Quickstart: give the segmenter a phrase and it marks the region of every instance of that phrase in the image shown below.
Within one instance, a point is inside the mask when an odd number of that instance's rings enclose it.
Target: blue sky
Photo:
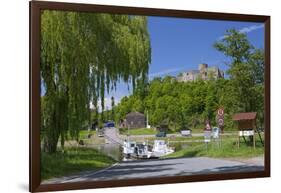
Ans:
[[[227,29],[234,29],[238,30],[242,33],[246,33],[252,45],[258,48],[264,48],[264,26],[262,23],[244,22],[221,21],[215,20],[184,19],[180,18],[157,17],[148,17],[148,30],[151,38],[152,58],[149,70],[149,75],[150,79],[159,76],[173,75],[174,76],[183,71],[185,71],[198,68],[198,64],[202,63],[206,63],[210,66],[217,66],[224,71],[228,69],[225,64],[229,59],[224,56],[224,55],[213,48],[214,42],[221,39],[225,33]],[[124,96],[130,94],[131,92],[126,84],[120,83],[117,88],[117,90],[106,95],[107,98],[114,96],[117,102]],[[110,109],[110,100],[106,99],[105,103]]]

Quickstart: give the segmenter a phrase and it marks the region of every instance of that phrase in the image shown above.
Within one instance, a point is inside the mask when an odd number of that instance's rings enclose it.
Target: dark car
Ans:
[[[102,129],[98,129],[97,133],[98,137],[104,137],[104,130]]]
[[[166,132],[162,132],[164,131],[158,133],[157,132],[156,137],[166,137]]]
[[[106,122],[105,124],[104,122],[104,127],[115,127],[115,126],[114,122]]]

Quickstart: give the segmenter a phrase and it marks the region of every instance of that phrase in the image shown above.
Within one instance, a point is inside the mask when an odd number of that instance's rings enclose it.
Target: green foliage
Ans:
[[[140,87],[146,90],[145,98],[136,91],[132,96],[123,98],[120,103],[116,108],[117,115],[117,120],[124,118],[126,114],[132,111],[138,111],[149,114],[149,122],[154,126],[160,125],[163,121],[167,121],[168,125],[174,130],[186,128],[196,129],[199,128],[203,129],[205,120],[210,119],[212,126],[216,125],[216,110],[220,107],[225,108],[225,129],[231,130],[235,129],[232,119],[233,114],[241,112],[258,112],[258,116],[257,123],[263,128],[264,106],[264,57],[263,50],[254,48],[249,42],[246,35],[235,30],[228,30],[223,39],[215,43],[214,46],[218,51],[223,52],[226,56],[230,57],[231,62],[227,64],[229,68],[227,71],[229,78],[225,79],[209,79],[208,81],[198,80],[191,82],[178,82],[168,76],[163,78],[157,77],[146,84]]]
[[[101,100],[102,111],[104,111],[104,93],[116,88],[116,83],[121,80],[132,84],[134,89],[139,82],[143,82],[146,78],[150,61],[150,42],[149,35],[147,31],[147,17],[137,16],[119,15],[56,11],[51,11],[43,10],[41,17],[41,79],[45,89],[44,97],[42,97],[42,133],[44,133],[44,150],[50,152],[55,152],[59,136],[63,145],[68,132],[72,138],[78,140],[79,131],[86,121],[90,124],[93,118],[98,119],[98,112],[97,108],[98,100]],[[90,102],[92,102],[95,108],[95,114],[91,115],[90,110]],[[106,118],[103,112],[100,117],[103,121]]]
[[[94,170],[103,168],[111,165],[116,162],[116,161],[92,148],[66,148],[64,152],[58,150],[56,153],[50,154],[42,152],[41,157],[41,176],[43,180],[55,177],[60,177],[87,170]]]
[[[214,46],[217,50],[222,52],[232,60],[228,63],[229,69],[227,72],[230,77],[230,83],[231,87],[228,91],[232,97],[232,112],[246,112],[255,111],[260,113],[258,114],[263,114],[264,94],[263,90],[264,88],[264,54],[263,50],[254,48],[250,43],[247,38],[246,34],[240,33],[233,29],[228,31],[222,40],[214,44]],[[261,118],[258,121],[263,122]]]
[[[174,130],[183,129],[189,127],[193,128],[203,124],[206,118],[211,118],[214,122],[216,110],[220,104],[216,101],[219,101],[221,97],[220,95],[221,91],[221,85],[227,85],[228,80],[212,81],[185,82],[167,81],[167,79],[162,79],[156,78],[147,85],[148,93],[142,101],[141,100],[137,93],[123,99],[121,101],[116,107],[116,111],[120,118],[124,118],[127,113],[133,111],[137,110],[140,112],[149,114],[149,121],[153,126],[157,126],[165,122]],[[140,105],[140,101],[144,108],[136,109],[135,106]]]
[[[83,130],[79,132],[79,139],[88,139],[88,135],[90,134],[91,135],[96,135],[96,131],[94,130],[89,130],[91,131],[85,130]]]
[[[246,34],[240,32],[234,29],[229,29],[231,30],[227,30],[226,34],[225,34],[223,39],[215,43],[214,46],[217,50],[223,53],[227,56],[231,57],[231,58],[235,64],[238,63],[242,63],[246,61],[247,61],[251,54],[251,49],[253,49],[253,47],[249,42],[246,36]]]
[[[129,129],[129,132],[127,128],[120,128],[119,131],[120,134],[125,135],[129,134],[130,135],[154,135],[158,132],[154,130],[149,128],[141,128],[133,129]]]

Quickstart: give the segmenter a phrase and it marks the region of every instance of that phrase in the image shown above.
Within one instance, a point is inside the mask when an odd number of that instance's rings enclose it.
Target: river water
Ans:
[[[115,160],[117,161],[121,161],[123,160],[122,147],[120,145],[112,144],[103,144],[101,145],[91,145],[91,147],[96,149],[101,152],[111,157]],[[190,145],[186,143],[173,143],[175,144],[170,144],[171,147],[175,148],[175,151],[178,151],[184,148],[188,148]]]
[[[115,160],[117,161],[121,161],[123,159],[122,154],[122,147],[118,145],[114,144],[104,144],[100,145],[94,145],[90,146],[105,154],[111,157]]]

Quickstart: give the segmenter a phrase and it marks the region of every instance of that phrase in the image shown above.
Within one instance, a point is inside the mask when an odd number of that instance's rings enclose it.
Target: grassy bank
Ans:
[[[120,128],[119,131],[120,134],[123,135],[128,135],[126,134],[133,135],[154,135],[158,132],[154,130],[155,129],[149,128],[141,128],[133,129],[129,129],[129,132],[127,128]]]
[[[137,128],[129,129],[129,132],[127,128],[119,128],[119,134],[124,135],[128,135],[126,134],[133,135],[155,135],[159,132],[153,128]],[[203,129],[200,127],[196,128],[192,128],[192,133],[203,133]],[[167,134],[180,134],[180,130],[177,130],[171,129],[167,131]],[[229,129],[224,131],[231,132],[237,132],[237,130]]]
[[[198,157],[202,156],[220,158],[238,157],[245,158],[253,157],[263,155],[264,153],[264,148],[261,143],[257,139],[256,145],[256,149],[253,148],[253,146],[248,145],[244,143],[240,143],[240,147],[239,150],[235,139],[229,139],[229,138],[226,140],[222,140],[222,144],[220,148],[219,149],[218,144],[217,144],[213,142],[209,144],[208,143],[208,147],[203,143],[191,143],[189,146],[164,157],[164,158],[168,158],[189,157]]]
[[[100,169],[111,165],[115,163],[116,161],[109,157],[101,153],[94,149],[88,148],[83,148],[67,148],[64,153],[60,151],[56,152],[57,153],[50,154],[42,152],[41,155],[41,174],[42,180],[49,179],[55,177],[59,177],[68,175],[85,170],[91,170]]]
[[[129,129],[129,132],[127,128],[119,128],[119,133],[122,135],[128,135],[126,134],[133,135],[155,135],[160,131],[158,131],[153,128],[139,128]],[[179,134],[179,132],[174,130],[168,130],[167,134]]]
[[[80,139],[84,139],[87,138],[88,134],[95,135],[96,135],[96,131],[94,130],[89,130],[91,131],[85,130],[81,130],[79,133],[79,137]]]

